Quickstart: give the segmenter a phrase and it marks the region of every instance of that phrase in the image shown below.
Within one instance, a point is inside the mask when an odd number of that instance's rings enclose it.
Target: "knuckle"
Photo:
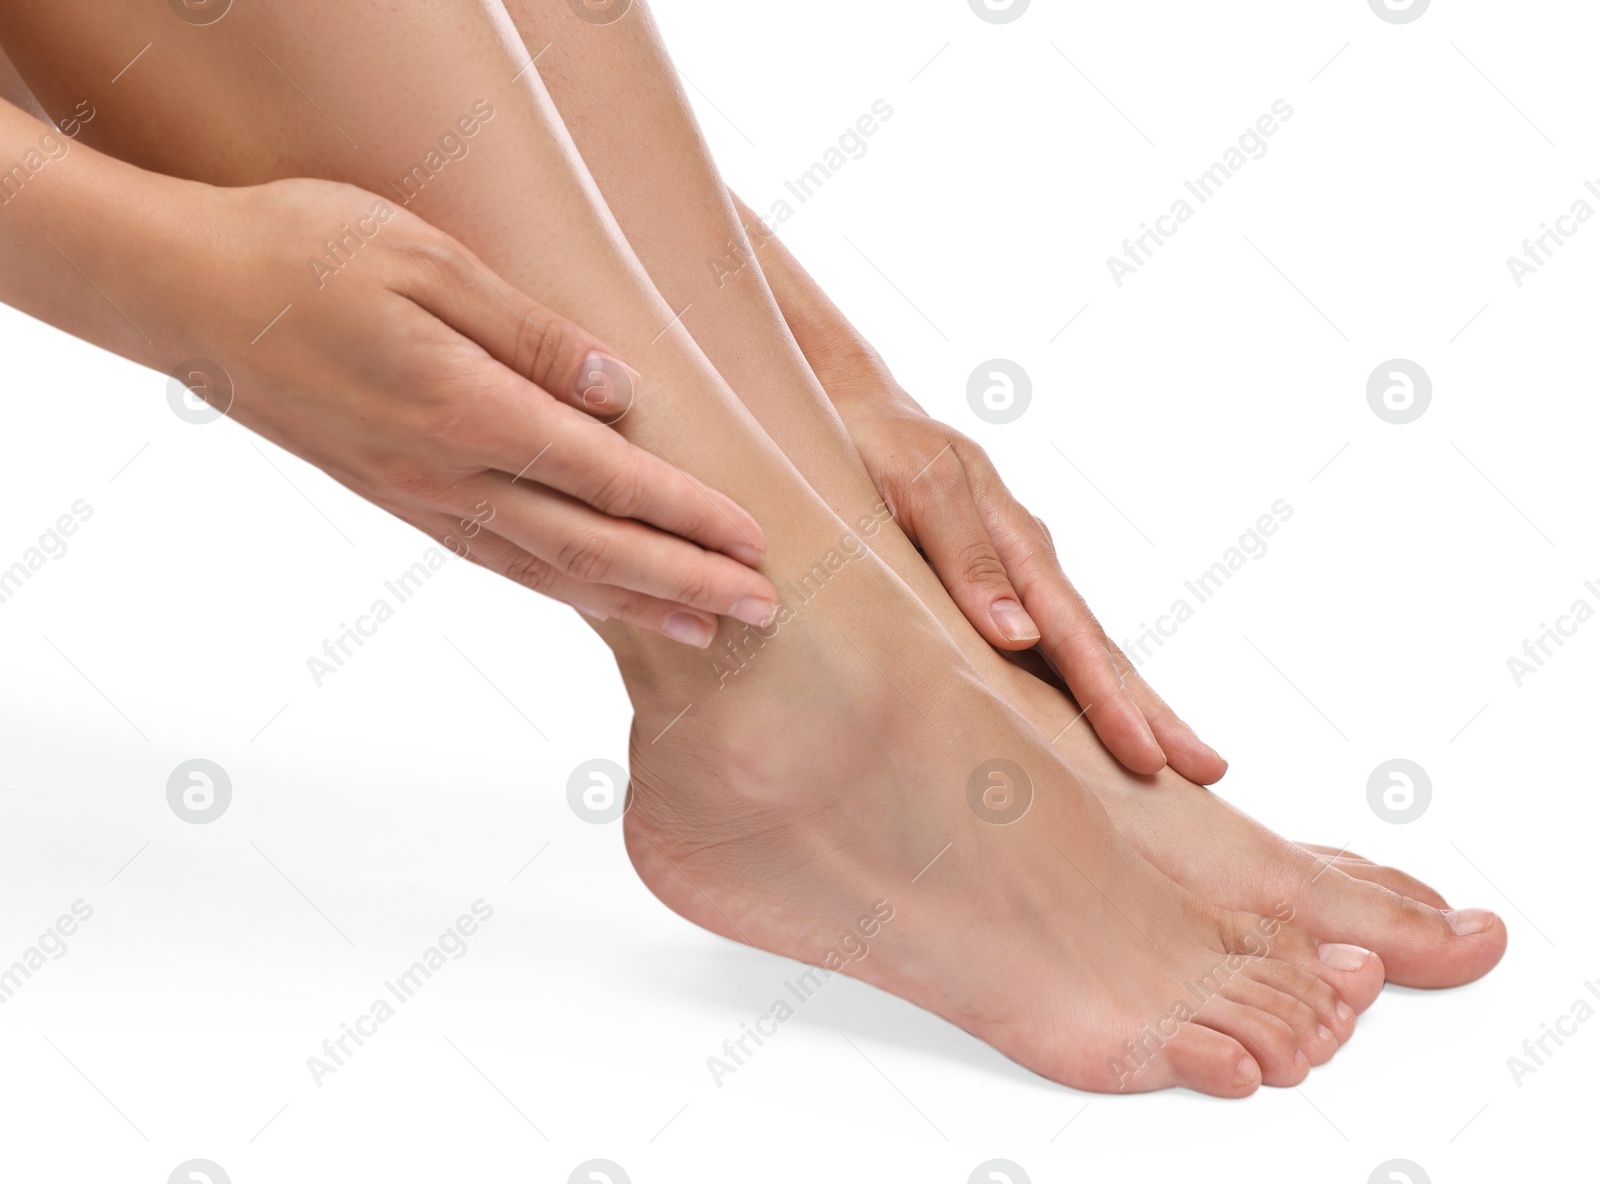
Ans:
[[[981,586],[1007,582],[1006,570],[992,544],[986,538],[965,543],[958,551],[955,558],[957,576],[964,583]]]
[[[543,594],[548,593],[553,584],[554,573],[550,565],[530,554],[524,552],[513,557],[504,565],[503,574],[515,583],[536,592]]]
[[[681,603],[697,607],[710,603],[714,600],[717,587],[715,576],[710,567],[710,557],[704,556],[701,561],[682,573],[677,580],[673,599]]]
[[[916,484],[926,483],[941,500],[949,500],[962,493],[966,486],[965,473],[958,459],[948,451],[933,456],[931,461],[923,462],[924,466],[913,480]]]
[[[555,566],[573,579],[586,583],[605,583],[611,571],[613,564],[610,543],[600,528],[590,527],[581,530],[561,545],[555,558]]]
[[[953,429],[945,428],[943,433],[954,454],[964,467],[970,468],[974,466],[981,467],[989,464],[987,454],[982,447],[970,438]]]
[[[606,608],[613,618],[655,629],[664,615],[649,597],[632,591],[621,592]]]
[[[459,280],[464,260],[452,241],[437,232],[423,232],[391,237],[386,243],[392,256],[414,281],[426,287]]]
[[[627,518],[637,517],[646,501],[645,478],[637,467],[618,465],[611,468],[601,479],[588,500],[596,508],[614,517]]]
[[[532,310],[524,310],[518,322],[513,353],[513,370],[549,392],[554,377],[562,373],[572,361],[577,348],[576,335],[571,327],[557,317],[542,317]]]

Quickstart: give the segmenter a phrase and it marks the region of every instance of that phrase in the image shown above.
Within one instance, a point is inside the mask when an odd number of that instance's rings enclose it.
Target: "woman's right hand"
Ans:
[[[464,556],[595,617],[626,620],[690,645],[709,645],[721,613],[755,625],[770,619],[778,599],[773,585],[755,569],[766,547],[761,527],[735,502],[608,427],[628,412],[639,377],[592,335],[513,289],[455,240],[400,207],[363,190],[330,182],[295,179],[235,190],[184,186],[195,204],[197,259],[149,258],[144,267],[180,311],[161,320],[196,356],[222,366],[187,365],[178,376],[194,393]]]

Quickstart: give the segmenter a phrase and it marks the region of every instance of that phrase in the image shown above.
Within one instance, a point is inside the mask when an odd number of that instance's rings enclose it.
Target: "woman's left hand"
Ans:
[[[834,373],[824,384],[882,498],[894,508],[899,526],[921,550],[966,618],[994,647],[1014,652],[1039,646],[1086,711],[1098,735],[1118,759],[1133,772],[1153,773],[1167,764],[1196,783],[1209,784],[1221,778],[1228,765],[1154,692],[1106,632],[1062,570],[1049,529],[1013,497],[984,451],[970,439],[928,416],[874,359],[843,378]]]

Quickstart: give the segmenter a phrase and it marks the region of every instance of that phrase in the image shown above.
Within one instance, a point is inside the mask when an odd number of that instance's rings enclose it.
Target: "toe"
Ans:
[[[1378,884],[1401,896],[1439,910],[1445,910],[1450,907],[1446,899],[1436,890],[1429,885],[1398,869],[1374,864],[1367,861],[1359,861],[1347,864],[1344,860],[1334,860],[1335,866],[1353,878]]]
[[[1263,1084],[1274,1086],[1293,1086],[1304,1080],[1310,1069],[1309,1058],[1298,1046],[1295,1034],[1289,1024],[1268,1012],[1236,1002],[1223,995],[1216,995],[1200,1008],[1195,1022],[1232,1037],[1244,1047],[1259,1067]]]
[[[1382,960],[1369,949],[1350,944],[1318,941],[1295,920],[1295,905],[1283,901],[1274,917],[1255,916],[1246,912],[1221,911],[1217,914],[1218,934],[1230,954],[1256,959],[1274,958],[1327,982],[1352,1011],[1359,1014],[1375,999],[1385,981]]]
[[[1262,1084],[1262,1073],[1256,1061],[1239,1041],[1222,1032],[1195,1022],[1181,1024],[1176,1035],[1164,1045],[1163,1052],[1174,1084],[1205,1094],[1231,1098],[1244,1097],[1254,1092]]]
[[[1311,1067],[1330,1060],[1340,1045],[1332,1030],[1322,1023],[1311,1006],[1297,997],[1258,980],[1246,973],[1234,976],[1225,986],[1222,993],[1232,1001],[1276,1017],[1288,1026],[1294,1037],[1296,1052],[1304,1056]]]
[[[1277,958],[1251,959],[1245,970],[1250,977],[1306,1004],[1315,1014],[1318,1028],[1330,1032],[1335,1043],[1342,1046],[1353,1034],[1356,1024],[1356,1011],[1340,997],[1336,989],[1323,979]]]
[[[1352,943],[1318,939],[1299,923],[1305,919],[1297,916],[1296,921],[1281,921],[1266,937],[1269,955],[1322,980],[1335,990],[1340,998],[1357,1014],[1365,1010],[1376,998],[1384,983],[1384,963],[1372,950]],[[1236,936],[1241,952],[1260,954],[1260,919],[1256,920]]]
[[[1401,895],[1441,910],[1450,908],[1444,897],[1431,886],[1401,870],[1376,864],[1372,861],[1354,853],[1312,844],[1303,843],[1298,845],[1331,863],[1338,869],[1355,878],[1377,883]]]
[[[1503,921],[1493,913],[1479,909],[1450,910],[1437,908],[1380,883],[1330,866],[1293,901],[1296,921],[1328,943],[1361,945],[1379,953],[1390,980],[1405,986],[1432,988],[1455,986],[1477,979],[1494,967],[1505,951],[1507,936]]]

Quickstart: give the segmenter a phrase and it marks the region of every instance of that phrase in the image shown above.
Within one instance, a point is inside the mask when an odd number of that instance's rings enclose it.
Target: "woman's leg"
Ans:
[[[633,3],[616,22],[594,25],[574,19],[568,7],[539,0],[508,0],[506,6],[531,53],[538,53],[537,68],[611,212],[660,293],[755,418],[811,485],[839,513],[876,502],[877,493],[833,407],[789,331],[758,263],[764,244],[760,226],[743,227],[696,124],[646,3]],[[874,550],[916,593],[992,686],[1014,688],[1016,670],[973,630],[906,536],[891,524],[869,540]],[[1053,723],[1063,701],[1058,695],[1016,704],[1043,728]],[[931,455],[924,481],[941,481],[949,459]]]
[[[784,249],[763,239],[761,226],[743,227],[699,131],[646,4],[636,3],[617,21],[601,25],[576,21],[566,6],[533,0],[508,0],[506,5],[590,173],[651,280],[731,387],[808,482],[839,512],[870,503],[875,493],[840,421],[785,324],[759,265],[763,253]],[[1417,986],[1446,986],[1476,978],[1495,964],[1503,947],[1503,927],[1489,940],[1458,941],[1434,890],[1395,870],[1349,861],[1328,869],[1325,854],[1291,844],[1168,769],[1152,781],[1131,776],[1110,757],[1089,727],[1066,730],[1079,712],[1072,700],[1001,657],[976,633],[906,537],[891,524],[870,539],[873,549],[925,603],[987,681],[1035,725],[1080,778],[1099,792],[1118,823],[1154,863],[1211,901],[1264,911],[1285,895],[1326,933],[1378,950],[1393,980]],[[941,480],[940,457],[930,457],[926,480]]]
[[[216,26],[175,28],[165,4],[128,2],[84,20],[69,4],[0,12],[0,40],[49,109],[74,91],[96,97],[129,46],[151,45],[160,69],[125,74],[94,126],[97,147],[181,174],[234,185],[309,173],[379,190],[410,177],[410,207],[454,234],[532,296],[593,330],[643,373],[642,393],[618,429],[734,496],[764,523],[768,569],[791,594],[778,623],[763,632],[724,626],[728,649],[718,661],[611,621],[598,627],[616,653],[637,712],[632,742],[634,798],[624,831],[640,875],[669,906],[721,934],[870,980],[965,1026],[1012,1057],[1058,1080],[1095,1089],[1145,1089],[1180,1083],[1228,1096],[1298,1079],[1334,1051],[1381,985],[1382,963],[1362,949],[1323,944],[1289,921],[1216,909],[1178,888],[1120,841],[1098,802],[1076,784],[1037,735],[987,687],[908,588],[859,541],[880,524],[868,492],[841,517],[813,491],[704,358],[627,246],[497,5],[406,6],[286,0],[232,12]],[[456,129],[477,115],[470,145]],[[284,244],[289,258],[316,244]]]

